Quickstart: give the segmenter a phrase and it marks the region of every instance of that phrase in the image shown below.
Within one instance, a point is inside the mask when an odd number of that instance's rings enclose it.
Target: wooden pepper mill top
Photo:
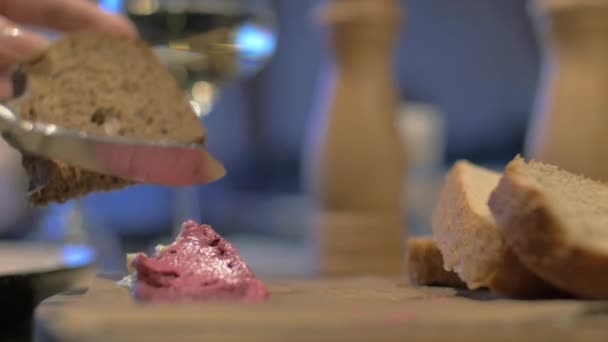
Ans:
[[[314,222],[319,244],[319,265],[323,275],[395,274],[402,273],[404,229],[403,225],[402,202],[405,157],[396,125],[396,118],[399,102],[392,64],[393,50],[401,17],[398,2],[394,0],[328,0],[319,17],[329,32],[329,45],[334,56],[329,75],[329,90],[323,94],[322,110],[313,113],[312,138],[307,160],[310,190],[317,209]]]
[[[533,3],[539,32],[540,44],[543,50],[543,69],[535,107],[528,135],[527,152],[532,158],[557,165],[570,171],[583,174],[595,179],[608,180],[608,157],[604,150],[608,143],[608,96],[606,96],[608,87],[608,0],[537,0]]]
[[[331,47],[340,68],[375,66],[387,66],[386,62],[392,55],[393,49],[402,17],[402,12],[394,0],[334,0],[322,8],[319,18],[322,24],[329,28]]]

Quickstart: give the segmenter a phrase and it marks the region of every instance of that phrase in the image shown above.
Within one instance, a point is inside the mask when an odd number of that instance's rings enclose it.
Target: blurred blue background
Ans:
[[[216,157],[225,163],[229,174],[219,182],[198,189],[202,219],[238,243],[241,235],[257,241],[251,248],[267,248],[264,241],[282,240],[284,249],[307,239],[306,221],[309,204],[302,191],[300,170],[303,145],[310,114],[315,105],[317,87],[329,57],[322,40],[322,32],[311,19],[311,10],[321,2],[317,0],[274,1],[278,22],[278,43],[276,53],[267,66],[255,77],[229,84],[204,122],[208,129],[208,147]],[[407,14],[395,56],[395,63],[400,92],[404,100],[432,104],[438,108],[446,124],[446,152],[443,160],[446,166],[456,159],[465,158],[484,164],[504,163],[521,150],[534,96],[539,68],[539,53],[524,0],[404,0],[403,4]],[[104,251],[104,264],[110,269],[122,263],[123,251],[144,248],[158,241],[165,241],[172,231],[176,193],[171,189],[149,186],[136,186],[126,190],[87,196],[78,209],[87,229]],[[66,222],[76,213],[74,202],[42,211],[28,211],[2,230],[13,239],[32,231],[23,227],[41,227],[47,238],[61,239],[69,234]],[[106,0],[101,3],[109,9],[120,9],[120,0]]]

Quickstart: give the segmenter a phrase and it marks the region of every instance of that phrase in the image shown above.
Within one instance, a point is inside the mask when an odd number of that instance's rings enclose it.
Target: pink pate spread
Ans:
[[[268,298],[269,294],[263,283],[259,280],[242,259],[235,247],[225,240],[208,225],[200,225],[193,221],[188,221],[182,226],[182,231],[174,243],[159,250],[150,258],[141,252],[134,258],[130,265],[135,271],[131,287],[134,297],[139,300],[148,301],[170,301],[227,299],[240,300],[246,302],[259,302]]]

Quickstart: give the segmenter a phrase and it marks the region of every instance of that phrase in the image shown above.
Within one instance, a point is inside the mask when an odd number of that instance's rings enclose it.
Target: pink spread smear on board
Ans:
[[[137,300],[157,302],[199,300],[215,300],[220,299],[239,300],[245,302],[260,302],[265,300],[270,296],[264,285],[250,269],[238,253],[237,249],[224,239],[208,225],[200,225],[193,221],[186,221],[183,226],[180,234],[174,243],[158,250],[151,258],[140,252],[130,263],[131,268],[135,270],[131,285],[132,293]]]
[[[389,315],[389,323],[395,324],[400,326],[405,325],[415,320],[416,316],[411,312],[407,310],[403,309],[401,309]]]

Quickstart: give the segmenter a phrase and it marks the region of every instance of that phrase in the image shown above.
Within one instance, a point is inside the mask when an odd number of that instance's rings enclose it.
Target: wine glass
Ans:
[[[122,0],[122,10],[135,24],[143,39],[150,43],[161,56],[170,71],[183,89],[190,102],[195,113],[203,120],[215,104],[222,89],[229,82],[252,76],[260,70],[274,53],[277,41],[272,0]],[[174,218],[174,234],[178,233],[183,222],[187,219],[201,220],[200,201],[196,187],[177,188]],[[116,6],[117,0],[106,1]]]

